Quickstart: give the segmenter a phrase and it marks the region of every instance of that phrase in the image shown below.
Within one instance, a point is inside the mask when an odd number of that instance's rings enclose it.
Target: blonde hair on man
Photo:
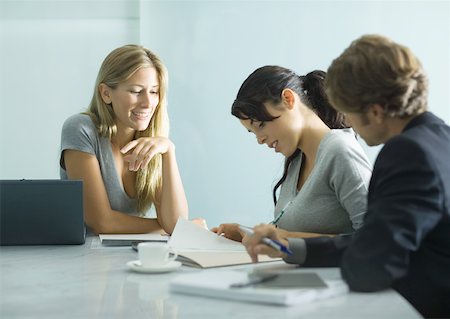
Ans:
[[[384,107],[385,116],[403,118],[423,112],[427,109],[428,80],[420,62],[410,49],[387,38],[379,35],[365,35],[354,41],[338,58],[333,61],[327,72],[326,81],[326,91],[333,107],[344,112],[355,112],[364,113],[370,104],[378,104]]]
[[[168,76],[166,68],[163,64],[159,57],[149,50],[139,45],[125,45],[114,50],[106,57],[101,66],[96,80],[94,93],[87,112],[95,124],[101,136],[111,139],[116,134],[117,130],[115,122],[115,116],[112,107],[104,102],[100,93],[100,84],[104,83],[109,87],[114,89],[121,83],[129,79],[139,69],[151,67],[157,71],[159,83],[159,103],[151,120],[148,127],[143,131],[137,131],[135,135],[135,139],[142,137],[153,137],[157,136],[168,137],[169,125],[166,102],[167,101],[166,94],[168,82]],[[154,156],[146,168],[138,170],[136,178],[137,204],[137,210],[142,214],[149,209],[152,204],[157,202],[157,195],[161,188],[162,184],[162,159],[160,154]]]

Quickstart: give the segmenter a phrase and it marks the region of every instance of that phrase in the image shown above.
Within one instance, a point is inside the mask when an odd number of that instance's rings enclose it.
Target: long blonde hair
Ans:
[[[167,111],[167,100],[166,96],[168,81],[168,76],[166,68],[158,56],[149,50],[139,45],[125,45],[114,50],[106,57],[101,66],[96,80],[94,93],[87,112],[95,124],[98,130],[100,135],[111,139],[117,132],[117,128],[115,122],[115,116],[112,107],[104,102],[101,96],[99,88],[101,83],[105,84],[109,87],[114,89],[121,83],[127,80],[137,71],[142,68],[153,67],[157,71],[159,82],[159,103],[151,120],[148,127],[143,131],[136,131],[135,135],[135,139],[142,137],[153,137],[157,136],[168,137],[169,125],[169,121]],[[152,204],[157,203],[158,193],[160,192],[162,184],[162,159],[160,154],[154,156],[146,168],[140,169],[137,173],[135,185],[137,194],[137,210],[142,214],[151,207]]]

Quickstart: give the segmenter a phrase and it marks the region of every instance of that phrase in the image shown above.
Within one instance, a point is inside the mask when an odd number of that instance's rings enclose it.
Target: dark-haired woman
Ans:
[[[304,76],[299,76],[291,70],[277,66],[265,66],[254,71],[243,83],[232,106],[232,113],[250,133],[254,133],[259,144],[265,144],[276,152],[282,153],[286,157],[284,174],[274,188],[273,193],[275,208],[273,222],[283,237],[308,237],[349,233],[361,227],[366,208],[368,185],[371,174],[371,166],[352,129],[346,126],[343,115],[332,108],[327,99],[324,88],[325,71],[314,71]],[[236,224],[223,224],[211,230],[237,241],[243,240]],[[281,185],[278,200],[276,193]]]

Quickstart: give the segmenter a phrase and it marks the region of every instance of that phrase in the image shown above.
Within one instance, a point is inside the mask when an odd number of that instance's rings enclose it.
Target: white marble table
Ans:
[[[166,318],[170,319],[181,318],[299,318],[422,318],[399,294],[391,290],[378,293],[351,293],[347,295],[309,304],[292,307],[282,307],[205,298],[171,293],[167,284],[171,277],[183,272],[205,271],[182,266],[176,273],[156,274],[146,274],[130,272],[126,267],[126,262],[137,258],[137,253],[130,248],[101,247],[95,238],[88,238],[85,245],[77,246],[44,246],[0,247],[0,318]],[[325,269],[315,269],[325,278],[337,278],[340,272],[335,267]]]

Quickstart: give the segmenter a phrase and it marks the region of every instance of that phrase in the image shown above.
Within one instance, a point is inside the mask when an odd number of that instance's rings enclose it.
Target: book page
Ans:
[[[252,263],[251,259],[242,243],[234,241],[214,233],[207,229],[201,227],[188,220],[179,219],[169,241],[169,245],[177,251],[178,255],[177,260],[181,261],[184,265],[199,268],[206,268],[247,264]],[[279,258],[271,258],[267,256],[259,256],[260,262],[281,260]]]
[[[190,221],[180,218],[177,223],[169,241],[169,245],[178,251],[190,250],[215,251],[237,251],[246,252],[245,247],[239,242],[237,242],[216,234],[207,229],[201,227]]]

